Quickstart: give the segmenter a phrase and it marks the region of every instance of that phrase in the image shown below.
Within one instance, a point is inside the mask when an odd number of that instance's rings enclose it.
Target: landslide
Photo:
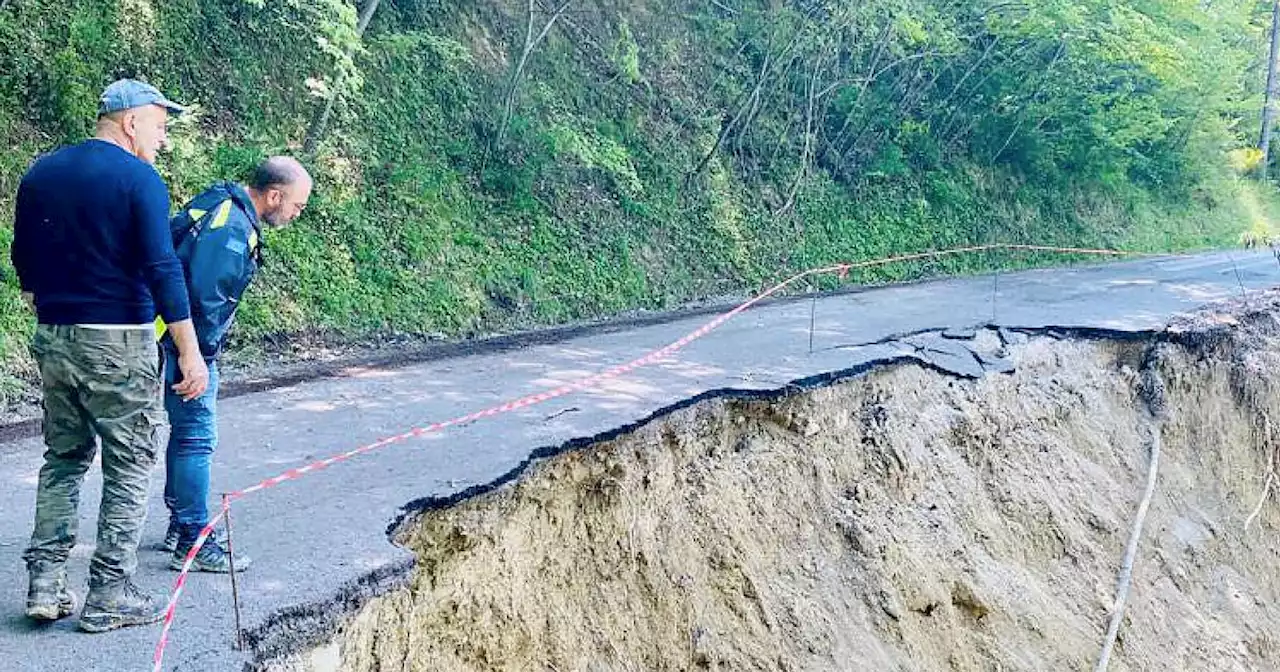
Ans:
[[[394,538],[418,556],[409,582],[363,604],[325,645],[263,664],[274,671],[547,670],[1092,670],[1116,595],[1117,574],[1145,485],[1155,436],[1162,440],[1158,479],[1136,560],[1129,602],[1110,670],[1280,670],[1280,559],[1274,539],[1280,520],[1273,482],[1280,354],[1280,294],[1204,309],[1148,339],[1124,340],[1037,335],[1002,347],[1015,370],[968,381],[916,364],[891,365],[809,389],[788,388],[763,397],[727,394],[664,413],[632,429],[533,462],[517,479],[461,501],[425,501],[395,527]]]

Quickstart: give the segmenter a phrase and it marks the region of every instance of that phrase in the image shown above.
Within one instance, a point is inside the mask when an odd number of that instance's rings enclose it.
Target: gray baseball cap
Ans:
[[[185,112],[186,108],[166,98],[156,87],[141,81],[130,79],[121,79],[109,85],[102,93],[98,112],[99,116],[147,105],[157,105],[166,109],[171,114],[176,116]]]

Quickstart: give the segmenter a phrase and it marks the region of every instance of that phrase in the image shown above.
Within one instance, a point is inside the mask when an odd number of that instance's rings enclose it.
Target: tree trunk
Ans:
[[[504,141],[514,114],[517,94],[522,77],[533,52],[550,31],[556,22],[565,12],[574,0],[565,0],[551,15],[538,34],[534,35],[535,12],[536,8],[534,0],[530,0],[528,7],[528,20],[524,44],[520,58],[512,74],[510,86],[504,100],[504,110],[502,120],[497,134],[496,145],[501,146]]]
[[[801,164],[798,172],[789,190],[785,203],[775,212],[775,216],[780,216],[788,212],[794,207],[801,188],[811,169],[814,151],[816,130],[815,125],[815,113],[818,101],[819,81],[821,70],[825,65],[821,57],[815,65],[806,90],[806,96],[807,102],[805,116],[804,143],[801,155]]]
[[[1280,50],[1280,0],[1274,0],[1270,48],[1269,54],[1266,96],[1262,117],[1262,124],[1260,142],[1260,148],[1262,155],[1260,166],[1260,175],[1263,180],[1267,178],[1269,159],[1270,142],[1274,120],[1276,88],[1277,82],[1277,57]]]
[[[1029,106],[1035,103],[1039,98],[1052,72],[1057,64],[1066,53],[1067,45],[1065,36],[1060,43],[1057,51],[1045,71],[1045,75],[1025,104]],[[991,165],[995,163],[1010,145],[1025,121],[1025,115],[1020,111],[1014,128],[1001,147],[990,160]]]
[[[340,95],[343,82],[336,81],[334,90],[326,102],[325,106],[313,120],[308,130],[304,143],[303,152],[307,155],[313,154],[324,135],[332,115],[337,100]],[[373,16],[377,10],[380,0],[366,0],[365,5],[361,8],[357,26],[357,36],[362,37]]]

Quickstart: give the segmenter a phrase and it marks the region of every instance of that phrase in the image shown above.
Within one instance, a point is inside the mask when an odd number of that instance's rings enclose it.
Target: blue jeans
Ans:
[[[184,402],[171,388],[180,378],[177,352],[167,346],[165,350],[164,403],[171,428],[166,454],[166,473],[164,499],[170,514],[170,524],[178,527],[180,548],[192,544],[209,519],[208,502],[210,487],[210,469],[212,454],[217,444],[216,400],[218,388],[218,372],[216,362],[208,361],[209,376],[207,389],[199,398]]]

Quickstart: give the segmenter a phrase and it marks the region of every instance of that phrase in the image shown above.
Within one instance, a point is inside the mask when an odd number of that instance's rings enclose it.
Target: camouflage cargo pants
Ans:
[[[101,439],[103,486],[98,525],[96,550],[90,565],[90,587],[108,586],[132,575],[137,566],[137,549],[146,511],[150,474],[156,462],[163,419],[160,360],[153,331],[140,329],[87,329],[82,327],[39,325],[32,344],[43,382],[45,462],[40,472],[34,530],[24,557],[32,574],[60,573],[76,541],[81,484],[97,453],[96,437]]]

